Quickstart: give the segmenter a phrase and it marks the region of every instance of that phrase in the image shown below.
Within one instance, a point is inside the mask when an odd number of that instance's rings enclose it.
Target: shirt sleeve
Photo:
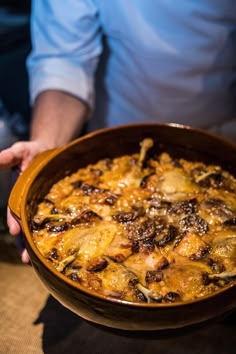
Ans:
[[[69,0],[65,1],[43,0],[45,1],[32,0],[31,26],[32,49],[27,59],[27,66],[29,77],[29,83],[30,99],[32,104],[39,93],[48,89],[58,89],[76,96],[87,103],[92,109],[94,98],[94,75],[102,48],[101,33],[97,10],[92,0]]]

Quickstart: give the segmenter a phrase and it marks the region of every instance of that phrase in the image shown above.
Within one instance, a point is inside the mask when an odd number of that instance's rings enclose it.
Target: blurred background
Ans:
[[[30,12],[30,0],[1,0],[0,3],[0,79],[0,97],[10,114],[16,113],[20,113],[26,121],[29,119],[30,112],[29,111],[28,86],[28,82],[25,64],[25,59],[29,52],[30,48],[29,20]]]
[[[25,63],[28,54],[30,50],[30,36],[29,23],[31,4],[31,0],[1,0],[0,3],[0,150],[10,146],[15,140],[22,140],[26,138],[28,134],[28,124],[30,117],[30,110],[28,90],[28,80]],[[11,171],[0,171],[0,232],[4,227],[5,209],[11,184]]]

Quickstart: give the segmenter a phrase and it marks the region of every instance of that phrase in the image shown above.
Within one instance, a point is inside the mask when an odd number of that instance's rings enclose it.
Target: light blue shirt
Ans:
[[[230,0],[107,0],[71,0],[65,1],[46,0],[42,1],[34,0],[32,8],[32,51],[27,62],[30,81],[30,90],[32,103],[39,93],[48,89],[58,89],[71,93],[88,103],[92,108],[91,129],[121,124],[147,121],[176,122],[206,128],[220,127],[229,124],[231,133],[236,135],[236,0]]]

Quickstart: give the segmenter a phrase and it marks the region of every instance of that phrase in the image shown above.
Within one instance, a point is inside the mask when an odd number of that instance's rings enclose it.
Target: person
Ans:
[[[147,121],[174,122],[209,129],[235,140],[236,135],[236,6],[234,0],[187,1],[183,0],[179,2],[160,0],[156,1],[146,0],[127,1],[123,0],[73,0],[58,3],[52,0],[32,1],[31,23],[32,49],[27,61],[30,85],[30,93],[33,110],[29,141],[18,142],[0,153],[0,169],[18,166],[22,173],[33,158],[42,151],[63,145],[78,136],[84,127],[89,131],[108,126]],[[21,228],[8,211],[8,222],[10,233],[17,236]],[[27,258],[23,252],[23,261]]]

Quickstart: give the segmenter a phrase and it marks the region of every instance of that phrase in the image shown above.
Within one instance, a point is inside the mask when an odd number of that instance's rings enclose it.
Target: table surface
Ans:
[[[234,312],[223,319],[196,327],[186,328],[182,330],[160,331],[141,333],[114,330],[89,323],[69,311],[50,296],[47,290],[38,278],[31,266],[22,264],[12,238],[1,234],[0,242],[0,354],[23,354],[27,353],[32,354],[63,354],[88,354],[92,353],[113,354],[129,353],[142,354],[229,354],[235,353],[236,341],[235,329],[236,323]]]

